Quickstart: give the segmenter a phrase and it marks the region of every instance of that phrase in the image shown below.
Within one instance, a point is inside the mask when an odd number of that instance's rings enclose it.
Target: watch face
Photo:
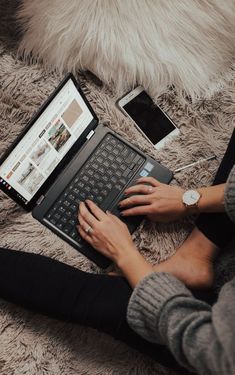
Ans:
[[[185,204],[190,206],[196,204],[198,201],[200,197],[200,195],[197,191],[193,190],[190,190],[186,191],[183,195],[183,201]]]

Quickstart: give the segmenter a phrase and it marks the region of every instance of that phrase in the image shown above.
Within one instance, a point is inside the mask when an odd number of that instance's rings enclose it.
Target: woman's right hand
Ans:
[[[182,201],[182,196],[184,191],[181,187],[167,185],[159,182],[155,179],[151,177],[144,177],[139,179],[137,185],[129,187],[125,192],[127,198],[120,202],[119,206],[122,210],[122,216],[127,216],[146,215],[151,220],[155,222],[168,222],[176,220],[186,215],[187,214],[187,210]]]

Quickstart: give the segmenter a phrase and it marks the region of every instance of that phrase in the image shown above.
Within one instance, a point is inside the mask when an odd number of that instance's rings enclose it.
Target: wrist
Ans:
[[[119,268],[128,281],[130,285],[134,288],[144,277],[154,272],[153,266],[146,261],[136,248],[135,247],[135,251],[133,251],[127,252],[125,256],[120,257],[118,262],[117,264]]]
[[[133,243],[133,246],[128,246],[128,248],[125,248],[125,250],[118,253],[116,256],[114,260],[119,269],[123,271],[124,269],[125,268],[137,258],[139,254],[138,250]]]
[[[199,192],[198,188],[197,190],[193,189],[189,189],[185,191],[184,191],[182,195],[182,204],[184,207],[185,212],[188,214],[194,214],[199,212],[199,202],[201,198],[201,192]]]

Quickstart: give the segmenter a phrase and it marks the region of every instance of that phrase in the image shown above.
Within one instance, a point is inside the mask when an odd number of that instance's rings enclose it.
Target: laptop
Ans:
[[[122,199],[124,190],[129,186],[135,184],[136,179],[142,176],[152,176],[164,183],[169,183],[172,177],[172,172],[111,130],[106,126],[101,124],[75,78],[72,74],[68,74],[38,111],[14,143],[0,159],[0,186],[1,190],[28,211],[32,211],[32,216],[69,244],[99,266],[104,269],[110,265],[111,261],[96,251],[79,236],[76,226],[79,203],[87,199],[93,200],[101,209],[110,211],[120,217],[118,203]],[[134,231],[143,217],[120,218],[127,223],[130,232]]]

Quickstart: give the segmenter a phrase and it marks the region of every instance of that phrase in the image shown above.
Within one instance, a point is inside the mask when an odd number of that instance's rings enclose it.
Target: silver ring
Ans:
[[[86,229],[85,230],[85,231],[88,235],[93,231],[91,226],[90,226]]]
[[[153,189],[152,185],[151,187],[150,185],[148,188],[148,193],[152,193]]]

